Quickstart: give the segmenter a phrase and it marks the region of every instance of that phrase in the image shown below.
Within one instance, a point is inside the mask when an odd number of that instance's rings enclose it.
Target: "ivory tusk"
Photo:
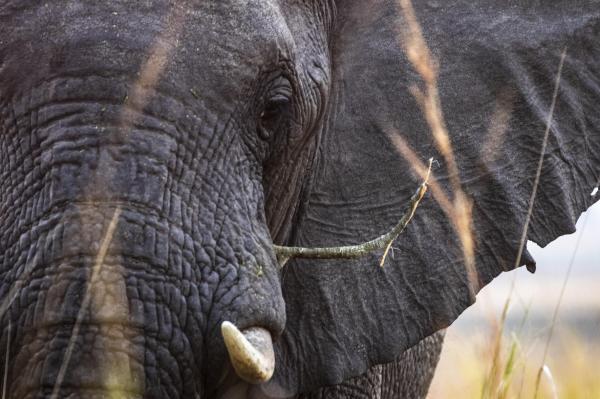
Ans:
[[[247,329],[242,333],[232,322],[224,321],[221,326],[221,330],[231,363],[237,374],[243,380],[252,384],[258,384],[266,382],[272,377],[275,366],[275,360],[271,334],[266,329],[258,327],[254,327]]]

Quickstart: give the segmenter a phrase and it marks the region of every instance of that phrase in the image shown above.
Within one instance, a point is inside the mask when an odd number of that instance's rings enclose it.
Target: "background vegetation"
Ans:
[[[561,238],[544,249],[528,244],[538,263],[538,270],[534,276],[523,270],[503,275],[479,294],[476,305],[466,311],[448,331],[442,358],[429,394],[429,399],[453,398],[475,399],[534,399],[537,385],[537,399],[596,399],[600,398],[600,203],[580,218],[575,234]],[[564,293],[561,297],[561,289],[566,282]],[[537,382],[540,370],[539,386]]]

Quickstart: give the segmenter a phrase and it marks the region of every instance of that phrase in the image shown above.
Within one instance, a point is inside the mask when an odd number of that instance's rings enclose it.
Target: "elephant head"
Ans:
[[[0,5],[0,271],[1,359],[4,390],[13,398],[87,396],[183,398],[220,396],[238,378],[264,385],[254,388],[274,397],[284,397],[359,375],[373,365],[389,362],[426,337],[447,326],[474,301],[474,294],[501,272],[535,262],[522,246],[526,238],[543,246],[560,235],[573,232],[575,219],[597,199],[590,195],[600,177],[600,23],[598,1],[506,4],[490,0],[419,2],[414,12],[436,61],[437,89],[453,153],[451,162],[431,133],[429,120],[413,87],[426,81],[406,39],[415,32],[407,11],[391,0],[213,0],[165,1],[1,0]],[[359,243],[381,235],[393,227],[420,180],[406,151],[398,151],[398,138],[416,159],[434,158],[436,188],[444,196],[425,198],[406,232],[396,241],[384,267],[379,267],[380,252],[354,260],[291,260],[281,269],[273,245],[316,247]],[[456,198],[456,180],[468,205],[469,250],[440,198]]]

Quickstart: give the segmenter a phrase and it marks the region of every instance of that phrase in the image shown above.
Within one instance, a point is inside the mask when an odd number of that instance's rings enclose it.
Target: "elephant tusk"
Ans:
[[[243,380],[252,384],[258,384],[266,382],[271,378],[274,372],[275,364],[275,358],[271,335],[266,329],[258,327],[254,327],[247,329],[242,333],[232,322],[224,321],[221,326],[221,330],[231,363],[237,374]]]

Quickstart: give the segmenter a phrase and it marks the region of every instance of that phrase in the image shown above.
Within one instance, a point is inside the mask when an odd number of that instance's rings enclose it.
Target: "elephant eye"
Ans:
[[[289,111],[290,101],[288,97],[280,94],[278,94],[267,101],[260,115],[258,127],[258,133],[263,140],[270,140],[277,131],[283,127],[284,120]]]

